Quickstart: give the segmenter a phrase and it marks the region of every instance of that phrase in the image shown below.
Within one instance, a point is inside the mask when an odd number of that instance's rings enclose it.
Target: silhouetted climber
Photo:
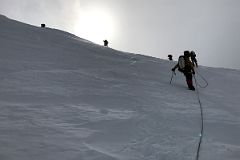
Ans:
[[[190,52],[191,60],[194,66],[198,67],[198,65],[195,52],[193,51]]]
[[[172,58],[173,56],[172,55],[168,55],[169,60],[172,61],[173,59]]]
[[[184,56],[182,55],[179,57],[178,64],[173,68],[172,69],[173,72],[175,72],[175,69],[178,68],[178,70],[184,74],[185,75],[187,84],[189,89],[191,90],[195,90],[195,87],[193,85],[192,78],[192,74],[195,74],[194,68],[192,62],[190,60],[190,52],[188,51],[184,51]]]
[[[104,46],[108,47],[108,43],[110,43],[106,40],[102,41],[104,42]]]

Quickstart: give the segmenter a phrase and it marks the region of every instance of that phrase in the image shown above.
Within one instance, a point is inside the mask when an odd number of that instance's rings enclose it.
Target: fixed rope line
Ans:
[[[203,115],[203,109],[199,94],[198,87],[197,89],[198,84],[195,76],[194,74],[194,77],[196,85],[196,92],[200,108],[201,114],[201,129],[200,133],[199,137],[200,136],[198,145],[197,149],[196,160],[199,160],[200,149],[201,147],[202,141],[204,130]]]

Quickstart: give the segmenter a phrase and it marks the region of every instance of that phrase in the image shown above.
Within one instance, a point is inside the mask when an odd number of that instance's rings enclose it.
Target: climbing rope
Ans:
[[[201,88],[206,88],[208,85],[208,83],[206,79],[200,74],[199,73],[198,71],[197,74],[200,78],[201,77],[202,80],[205,81],[205,85],[203,86],[198,83],[196,79],[195,75],[193,75],[195,81],[196,87],[196,93],[198,101],[200,107],[201,121],[201,127],[199,136],[199,140],[197,148],[196,159],[197,160],[199,160],[200,151],[202,142],[202,140],[204,132],[204,127],[203,116],[204,118],[203,113],[203,109],[199,93],[198,86]],[[174,72],[172,72],[171,81],[170,79],[170,83],[171,85],[172,81],[174,74],[177,74]]]
[[[204,131],[203,115],[203,109],[199,94],[198,88],[197,88],[199,85],[197,82],[195,75],[194,76],[196,87],[196,92],[198,100],[199,106],[200,106],[201,118],[201,128],[200,132],[198,145],[197,149],[196,160],[199,160],[199,157],[201,145]],[[207,87],[206,85],[205,89]]]
[[[205,85],[204,86],[200,85],[197,81],[195,81],[197,86],[199,86],[201,88],[206,88],[208,85],[208,83],[206,79],[200,74],[198,74],[200,73],[196,71],[197,75],[205,82]]]

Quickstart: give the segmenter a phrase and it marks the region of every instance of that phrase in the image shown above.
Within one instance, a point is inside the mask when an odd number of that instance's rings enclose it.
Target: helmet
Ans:
[[[186,57],[190,57],[190,52],[188,51],[184,51],[184,56]]]
[[[193,51],[190,52],[191,56],[196,56],[195,52]]]

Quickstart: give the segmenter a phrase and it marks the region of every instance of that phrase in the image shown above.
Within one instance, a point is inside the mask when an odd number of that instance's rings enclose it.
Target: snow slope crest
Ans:
[[[180,72],[173,78],[172,86],[169,83],[171,76],[171,68],[177,63],[150,57],[118,51],[113,49],[100,46],[71,34],[56,29],[36,27],[12,20],[0,15],[0,110],[0,159],[7,160],[65,160],[161,160],[190,160],[195,159],[200,129],[200,113],[198,100],[195,92],[187,90],[184,77]],[[197,68],[196,80],[200,85],[204,85],[203,77],[207,79],[209,85],[206,89],[198,88],[204,112],[204,133],[202,147],[200,153],[200,159],[209,160],[238,160],[240,156],[240,142],[239,138],[240,130],[239,93],[240,71],[225,69],[202,67]]]

